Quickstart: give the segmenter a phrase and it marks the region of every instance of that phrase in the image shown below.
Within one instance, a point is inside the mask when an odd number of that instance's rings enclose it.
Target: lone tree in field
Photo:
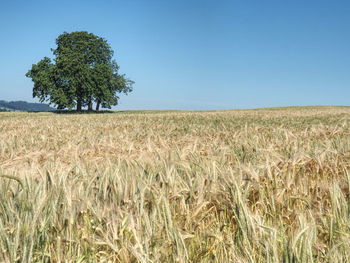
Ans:
[[[41,102],[47,101],[57,107],[57,109],[71,109],[76,107],[77,111],[81,111],[83,106],[87,106],[90,112],[95,101],[96,105],[96,112],[101,107],[106,108],[110,108],[118,103],[118,98],[117,93],[128,93],[132,91],[133,81],[118,73],[119,67],[116,61],[112,59],[114,53],[110,46],[105,39],[88,32],[83,31],[69,33],[65,32],[56,39],[57,48],[52,50],[55,57],[52,62],[50,58],[45,57],[31,68],[25,75],[34,81],[33,97],[38,97]]]

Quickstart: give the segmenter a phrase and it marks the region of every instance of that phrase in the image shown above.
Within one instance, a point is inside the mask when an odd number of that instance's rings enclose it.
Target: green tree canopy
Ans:
[[[92,103],[96,102],[96,111],[101,107],[110,108],[118,103],[118,93],[123,93],[127,94],[132,91],[133,81],[118,73],[119,67],[117,63],[113,58],[114,53],[110,46],[106,40],[91,33],[83,31],[69,33],[65,32],[56,39],[57,49],[51,49],[55,57],[52,62],[50,58],[45,57],[31,68],[25,75],[34,81],[33,93],[33,97],[38,97],[41,102],[47,101],[59,109],[71,109],[76,107],[77,111],[81,111],[82,107],[87,106],[89,110],[92,110]]]

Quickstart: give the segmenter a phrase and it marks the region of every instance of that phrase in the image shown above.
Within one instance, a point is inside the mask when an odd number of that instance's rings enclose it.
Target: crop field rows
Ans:
[[[266,109],[198,112],[166,111],[132,111],[95,114],[71,114],[4,112],[0,114],[0,262],[350,262],[350,107],[292,107]]]

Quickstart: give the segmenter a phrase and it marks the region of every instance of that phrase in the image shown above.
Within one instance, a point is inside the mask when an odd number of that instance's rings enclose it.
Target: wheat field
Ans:
[[[0,262],[350,262],[350,107],[291,107],[266,109],[198,112],[174,111],[120,111],[100,114],[0,113]]]

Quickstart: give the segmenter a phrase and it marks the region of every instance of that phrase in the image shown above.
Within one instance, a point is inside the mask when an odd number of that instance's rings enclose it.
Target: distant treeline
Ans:
[[[47,104],[37,103],[29,103],[25,101],[12,101],[8,102],[3,100],[0,100],[0,111],[30,111],[28,112],[37,111],[54,111],[55,109],[51,107],[50,108]]]

